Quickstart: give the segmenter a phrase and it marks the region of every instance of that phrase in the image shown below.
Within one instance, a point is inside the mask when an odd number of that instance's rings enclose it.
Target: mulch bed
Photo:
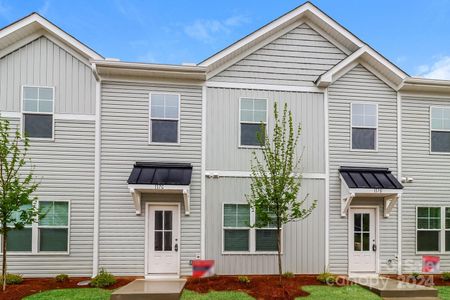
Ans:
[[[248,276],[250,283],[240,283],[237,276],[215,276],[207,278],[189,278],[185,287],[186,289],[200,293],[206,293],[212,290],[217,291],[236,291],[244,292],[257,299],[262,299],[273,300],[284,299],[288,300],[310,295],[309,293],[301,289],[301,286],[314,285],[324,285],[316,279],[316,276],[308,275],[298,275],[293,278],[283,278],[283,283],[280,287],[278,276],[261,276]],[[340,279],[339,284],[342,285],[347,285],[350,283],[344,279]]]
[[[74,277],[64,282],[58,282],[53,278],[36,278],[24,279],[23,283],[16,285],[11,285],[7,286],[6,291],[2,292],[0,286],[0,299],[19,300],[27,296],[40,292],[48,290],[60,289],[73,288],[89,288],[89,286],[78,286],[77,283],[86,280],[90,280],[90,278],[84,277]],[[115,289],[125,285],[137,278],[131,277],[117,277],[117,282],[113,285],[106,289]]]

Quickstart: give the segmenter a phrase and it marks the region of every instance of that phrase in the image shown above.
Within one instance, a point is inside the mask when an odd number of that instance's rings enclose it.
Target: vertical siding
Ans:
[[[73,56],[68,52],[45,37],[41,37],[17,50],[0,59],[0,111],[12,111],[16,112],[21,111],[21,89],[22,85],[27,85],[48,86],[55,87],[55,113],[82,114],[95,114],[95,81],[90,67]]]
[[[358,65],[334,83],[329,89],[329,145],[330,175],[330,271],[338,273],[346,273],[348,258],[348,219],[340,217],[340,181],[338,172],[339,166],[387,167],[395,173],[397,168],[397,108],[396,104],[397,98],[396,92],[362,66]],[[374,152],[350,151],[350,135],[351,129],[350,102],[369,102],[378,104],[378,151]],[[380,252],[380,264],[382,272],[387,272],[393,267],[387,265],[387,260],[395,257],[397,249],[397,241],[396,212],[394,211],[388,219],[382,218],[380,222],[380,244],[378,248]]]
[[[90,276],[92,272],[93,208],[94,186],[94,145],[95,135],[94,130],[95,126],[93,122],[67,121],[55,120],[55,142],[45,142],[31,141],[29,155],[35,168],[35,175],[40,184],[36,194],[39,200],[69,200],[71,204],[70,219],[70,255],[8,255],[8,272],[17,273],[32,277],[54,276],[61,273],[65,273],[71,276]],[[20,120],[12,119],[13,126],[17,128]]]
[[[291,85],[314,86],[314,80],[347,56],[343,52],[306,24],[302,24],[288,33],[259,49],[237,63],[215,76],[210,80],[215,81],[285,85]]]
[[[445,206],[450,207],[449,197],[450,193],[450,156],[443,154],[430,154],[430,106],[436,105],[449,106],[449,98],[402,96],[402,176],[414,178],[414,182],[405,184],[404,193],[402,197],[402,229],[403,271],[407,273],[421,271],[422,254],[416,254],[416,206]],[[447,271],[450,267],[449,253],[439,254],[441,258],[441,271]]]
[[[181,274],[188,275],[192,271],[188,261],[194,259],[200,252],[200,200],[201,148],[201,87],[152,85],[135,83],[125,84],[111,82],[102,84],[102,121],[101,182],[100,224],[99,265],[116,274],[125,275],[144,275],[144,251],[145,247],[144,238],[144,215],[136,216],[132,198],[127,186],[127,181],[133,165],[137,161],[182,162],[193,164],[193,170],[191,186],[191,216],[185,216],[183,205],[181,220]],[[181,93],[181,145],[148,145],[149,95],[150,91]]]
[[[325,173],[324,150],[324,119],[323,94],[317,93],[283,92],[262,90],[207,88],[207,125],[206,170],[249,171],[252,154],[252,149],[239,148],[239,97],[255,97],[268,99],[268,132],[272,131],[274,126],[273,117],[273,103],[277,100],[280,109],[283,109],[283,103],[287,103],[289,108],[293,113],[294,122],[299,123],[302,127],[302,132],[299,143],[298,150],[299,157],[303,153],[302,164],[303,172]]]
[[[221,178],[219,179],[206,179],[206,258],[215,260],[215,271],[219,274],[273,274],[278,272],[277,255],[269,255],[248,254],[242,255],[222,254],[222,241],[223,237],[222,224],[222,203],[246,203],[245,196],[250,191],[250,178]],[[283,258],[284,270],[296,273],[321,273],[325,269],[324,260],[325,256],[324,249],[324,238],[325,226],[324,218],[325,214],[324,195],[324,180],[304,179],[299,197],[304,197],[309,194],[307,199],[308,205],[314,200],[318,200],[318,206],[308,218],[302,221],[291,223],[284,227],[283,237],[284,241]]]

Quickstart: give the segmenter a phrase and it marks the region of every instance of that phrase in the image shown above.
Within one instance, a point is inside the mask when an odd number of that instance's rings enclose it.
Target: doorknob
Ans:
[[[178,252],[178,244],[175,244],[174,248],[175,252]]]
[[[377,250],[377,245],[375,244],[373,244],[372,249],[375,253]]]

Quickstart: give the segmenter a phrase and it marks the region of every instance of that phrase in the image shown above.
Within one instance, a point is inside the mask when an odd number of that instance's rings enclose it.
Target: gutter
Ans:
[[[94,215],[93,238],[93,252],[92,273],[92,277],[96,276],[98,272],[99,250],[99,223],[100,201],[100,187],[101,161],[101,80],[99,75],[97,69],[96,63],[91,63],[92,72],[96,80],[95,99],[95,139],[94,162]]]

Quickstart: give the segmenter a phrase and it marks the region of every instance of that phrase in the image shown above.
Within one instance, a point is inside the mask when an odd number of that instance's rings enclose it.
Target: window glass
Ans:
[[[259,146],[261,145],[258,139],[258,135],[259,133],[263,138],[266,130],[265,125],[262,129],[261,125],[267,122],[267,99],[240,98],[240,145],[247,146]]]
[[[38,225],[39,225],[39,251],[67,251],[68,241],[69,206],[68,202],[52,201],[39,201],[40,212],[44,215],[40,217]]]
[[[420,229],[417,233],[417,251],[439,251],[439,247],[440,241],[439,237],[440,235],[440,231],[420,231]]]
[[[39,87],[23,87],[23,112],[48,113],[53,113],[53,88]]]
[[[234,230],[226,229],[228,230],[224,230],[224,251],[249,251],[249,230]]]
[[[245,204],[225,204],[223,213],[224,217],[223,223],[224,225],[224,251],[249,251],[249,229],[231,229],[234,228],[245,228],[250,226],[250,210],[249,205]]]
[[[417,251],[431,252],[440,251],[440,245],[441,223],[441,207],[417,207]]]
[[[450,152],[450,131],[432,131],[431,134],[431,151],[434,152]]]
[[[260,139],[264,140],[265,136],[265,126],[261,124],[253,124],[241,123],[241,145],[250,146],[261,146],[261,144]]]
[[[352,143],[351,148],[357,150],[376,150],[377,130],[377,106],[374,104],[352,103],[351,105]]]
[[[179,95],[167,94],[151,94],[151,109],[150,113],[151,123],[151,142],[160,143],[177,143],[178,141],[179,108],[180,102]]]
[[[272,229],[257,229],[256,232],[256,251],[277,251],[277,231]]]
[[[431,124],[432,130],[450,130],[450,107],[432,107],[431,110]]]
[[[7,251],[12,251],[31,252],[32,250],[32,229],[28,227],[27,227],[20,230],[16,229],[13,229],[8,232],[7,243],[6,245]]]

